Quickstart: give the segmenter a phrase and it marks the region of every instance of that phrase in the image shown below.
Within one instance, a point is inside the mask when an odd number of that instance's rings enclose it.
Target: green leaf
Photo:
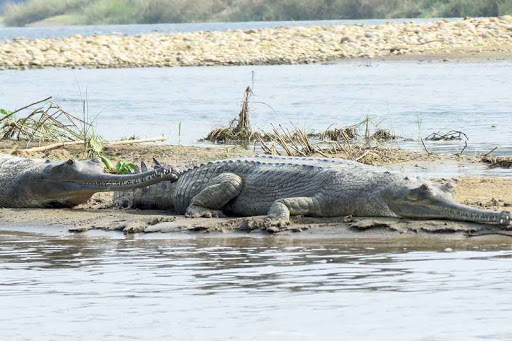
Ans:
[[[12,112],[5,109],[0,108],[0,113],[6,116],[12,114]]]
[[[111,161],[107,158],[103,156],[100,156],[100,158],[104,164],[107,169],[107,170],[112,171],[116,170],[115,169]]]
[[[134,173],[135,167],[135,165],[131,163],[128,163],[123,161],[119,161],[116,165],[116,167],[117,173],[122,174],[129,174]]]
[[[99,153],[101,152],[103,148],[102,143],[94,139],[91,139],[90,141],[90,145],[93,150],[95,153]]]
[[[124,169],[124,166],[125,162],[123,161],[119,161],[116,165],[116,169],[118,173],[122,170],[120,169]]]

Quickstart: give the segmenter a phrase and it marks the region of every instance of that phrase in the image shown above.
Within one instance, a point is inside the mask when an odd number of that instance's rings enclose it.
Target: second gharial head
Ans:
[[[54,162],[48,161],[40,165],[36,165],[19,175],[15,180],[15,189],[12,193],[12,207],[71,207],[86,202],[95,192],[120,191],[129,190],[154,184],[164,180],[175,181],[177,176],[170,167],[157,164],[153,170],[147,170],[134,174],[123,175],[107,173],[101,159],[94,158],[89,160],[79,161],[72,159]]]

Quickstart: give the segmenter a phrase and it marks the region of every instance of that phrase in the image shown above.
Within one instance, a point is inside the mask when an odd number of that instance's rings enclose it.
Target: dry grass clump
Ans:
[[[214,128],[204,140],[211,142],[218,143],[232,142],[237,143],[248,143],[254,141],[258,142],[264,152],[273,155],[303,156],[318,155],[325,157],[340,157],[369,164],[381,164],[390,159],[391,150],[377,146],[379,142],[394,140],[399,138],[389,130],[380,128],[368,115],[360,122],[356,124],[339,128],[329,127],[321,133],[310,132],[296,127],[288,128],[271,124],[272,132],[256,132],[251,128],[249,116],[249,101],[252,94],[251,87],[246,87],[241,109],[237,119],[234,119],[228,127]]]
[[[324,131],[317,136],[322,140],[335,141],[350,141],[354,139],[358,136],[357,127],[355,126],[347,126],[349,127],[336,128],[332,129],[328,128]]]
[[[399,138],[399,137],[393,134],[390,130],[386,129],[377,129],[373,134],[371,137],[373,139],[380,142],[387,141],[395,140]]]
[[[105,146],[162,141],[168,140],[165,136],[138,139],[134,137],[123,140],[113,141],[108,141],[94,131],[94,123],[97,117],[89,118],[87,100],[82,100],[82,119],[68,113],[52,100],[52,96],[30,104],[11,112],[5,109],[0,109],[0,141],[11,143],[10,153],[29,157],[64,147],[80,146],[80,150],[74,155],[80,158],[89,158],[93,156],[101,156]],[[22,142],[24,147],[18,148]]]
[[[76,141],[83,138],[84,127],[90,127],[89,123],[68,113],[57,104],[53,102],[51,97],[33,103],[12,112],[1,109],[3,115],[0,119],[0,140],[13,140],[26,142],[27,146],[32,142],[57,142]],[[20,117],[16,115],[25,113]]]
[[[492,168],[503,168],[508,169],[512,168],[512,158],[510,157],[497,157],[486,155],[487,156],[482,156],[481,161],[482,162],[487,164]]]
[[[310,137],[317,137],[324,141],[347,142],[354,142],[364,140],[364,142],[374,141],[381,142],[389,141],[398,139],[400,137],[394,134],[388,129],[379,128],[377,123],[375,123],[368,115],[363,120],[356,124],[344,127],[331,129],[332,126],[319,134],[311,134]]]
[[[258,135],[257,137],[260,144],[265,153],[273,155],[282,155],[279,148],[284,151],[285,155],[292,156],[306,156],[314,154],[319,154],[327,157],[327,156],[320,147],[313,142],[305,131],[298,128],[291,130],[279,126],[278,130],[273,124],[273,133],[267,134],[265,135],[265,139]]]
[[[238,143],[249,143],[253,141],[267,142],[280,141],[285,142],[291,146],[294,146],[296,141],[307,146],[308,150],[312,149],[304,141],[311,140],[319,140],[325,142],[333,142],[354,143],[362,141],[366,143],[371,141],[382,142],[394,140],[400,138],[389,130],[380,128],[371,118],[367,116],[360,122],[353,125],[337,128],[332,125],[325,130],[319,133],[297,129],[287,130],[280,125],[278,130],[271,124],[273,128],[273,132],[255,132],[250,125],[250,116],[249,101],[253,91],[248,86],[245,91],[243,102],[238,117],[232,120],[229,126],[214,128],[207,136],[204,141],[216,143],[225,143],[229,142]]]
[[[260,137],[258,141],[262,149],[266,154],[275,155],[298,156],[317,156],[343,158],[371,165],[380,165],[388,163],[413,159],[418,156],[417,153],[409,152],[367,144],[359,144],[353,143],[348,139],[344,141],[331,141],[327,142],[313,138],[304,131],[298,128],[290,130],[279,126],[279,129],[273,126],[273,133],[267,136],[272,139],[268,141]]]
[[[237,118],[231,121],[228,127],[215,128],[209,133],[205,139],[207,141],[215,143],[225,143],[231,141],[249,142],[255,139],[259,134],[253,131],[250,122],[250,116],[249,101],[252,94],[252,90],[248,85],[245,91],[241,109]]]

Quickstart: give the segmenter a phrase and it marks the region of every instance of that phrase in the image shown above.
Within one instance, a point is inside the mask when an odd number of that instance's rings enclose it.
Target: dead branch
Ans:
[[[425,151],[426,151],[426,152],[428,156],[432,155],[432,154],[427,148],[423,139],[424,138],[420,138]]]
[[[498,148],[498,146],[495,146],[492,150],[482,156],[487,157],[488,156]]]
[[[443,141],[460,140],[464,137],[465,140],[469,140],[468,136],[463,132],[461,131],[456,130],[452,130],[446,133],[436,132],[434,132],[425,137],[425,140],[436,141]]]
[[[468,143],[467,145],[467,141],[466,139],[465,144],[461,151],[455,154],[457,156],[461,156],[464,151],[467,147]]]

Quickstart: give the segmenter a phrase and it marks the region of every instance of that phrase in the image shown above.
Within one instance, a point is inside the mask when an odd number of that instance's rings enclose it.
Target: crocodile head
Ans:
[[[102,161],[96,158],[84,161],[69,160],[53,162],[47,161],[43,165],[24,174],[18,178],[15,198],[22,204],[15,206],[32,207],[71,207],[87,201],[95,192],[118,191],[123,191],[151,185],[174,176],[172,170],[168,167],[159,166],[152,170],[136,174],[118,175],[106,173]]]
[[[496,223],[502,225],[509,225],[511,221],[511,213],[506,211],[500,212],[478,209],[455,202],[451,194],[455,192],[454,186],[448,183],[444,184],[436,184],[426,181],[420,182],[408,181],[399,190],[394,192],[388,200],[388,206],[397,216],[416,219],[444,219],[484,223]]]

